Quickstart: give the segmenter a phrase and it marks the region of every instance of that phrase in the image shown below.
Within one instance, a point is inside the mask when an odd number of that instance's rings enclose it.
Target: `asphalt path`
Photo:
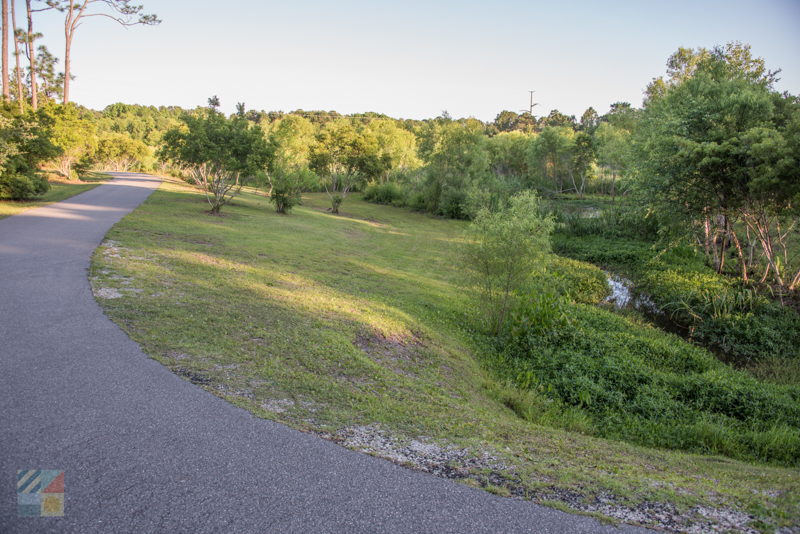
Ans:
[[[503,498],[342,448],[336,444],[251,415],[175,375],[143,353],[139,346],[105,316],[93,297],[87,277],[90,256],[113,224],[145,200],[161,182],[146,175],[117,173],[114,180],[65,201],[0,220],[0,504],[0,533],[73,532],[77,533],[252,532],[354,533],[359,532],[489,533],[512,532],[562,533],[645,532],[638,528],[606,526],[589,517],[568,514],[520,500]],[[65,512],[63,517],[17,517],[16,472],[22,469],[53,469],[65,471]]]

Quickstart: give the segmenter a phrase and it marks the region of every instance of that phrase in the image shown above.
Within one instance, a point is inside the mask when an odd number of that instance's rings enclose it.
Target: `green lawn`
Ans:
[[[305,195],[304,204],[287,216],[277,215],[264,197],[247,193],[224,208],[222,217],[208,216],[202,195],[182,184],[167,181],[141,207],[114,227],[94,256],[91,273],[93,287],[104,309],[146,352],[183,377],[252,412],[380,456],[506,495],[511,494],[582,512],[675,529],[691,524],[702,527],[741,528],[746,524],[766,530],[782,525],[800,526],[800,474],[797,469],[753,465],[725,458],[650,449],[535,423],[519,414],[519,405],[549,402],[535,392],[517,390],[494,373],[489,342],[472,330],[473,315],[456,253],[466,224],[359,201],[357,194],[347,198],[338,217],[324,211],[328,204],[325,194]]]
[[[0,219],[20,213],[31,208],[43,206],[52,203],[61,201],[91,189],[99,185],[104,181],[110,178],[108,175],[101,173],[91,173],[82,177],[82,181],[50,180],[50,190],[38,199],[25,201],[0,200]]]

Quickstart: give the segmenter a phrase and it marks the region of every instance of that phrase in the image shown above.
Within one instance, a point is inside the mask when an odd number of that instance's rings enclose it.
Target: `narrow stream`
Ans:
[[[607,281],[611,292],[603,301],[612,304],[614,308],[619,310],[626,309],[632,309],[643,312],[649,315],[663,315],[662,311],[647,294],[640,293],[635,291],[633,282],[626,278],[611,272],[604,271],[607,277]]]

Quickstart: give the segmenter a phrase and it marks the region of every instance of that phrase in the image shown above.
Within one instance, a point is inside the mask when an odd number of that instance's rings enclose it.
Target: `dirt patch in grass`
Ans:
[[[379,364],[405,376],[414,376],[413,370],[421,360],[420,351],[425,345],[415,336],[405,338],[398,336],[392,336],[386,337],[376,332],[361,331],[356,336],[354,345],[360,349],[374,361]]]

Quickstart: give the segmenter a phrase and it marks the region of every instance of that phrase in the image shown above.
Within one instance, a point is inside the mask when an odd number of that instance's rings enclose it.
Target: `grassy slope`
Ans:
[[[325,195],[308,195],[306,205],[289,216],[277,216],[263,197],[243,195],[217,219],[204,214],[203,198],[181,184],[166,183],[142,207],[119,223],[107,236],[114,243],[97,250],[92,269],[94,287],[116,289],[120,298],[99,298],[107,313],[154,357],[183,376],[255,414],[358,446],[352,436],[381,429],[399,441],[416,437],[465,449],[479,457],[485,450],[498,461],[454,462],[443,472],[494,491],[565,503],[573,508],[678,529],[681,514],[703,524],[696,507],[729,508],[754,514],[757,525],[797,523],[800,480],[797,470],[754,466],[726,459],[647,449],[527,423],[507,407],[508,393],[481,364],[481,350],[468,326],[468,302],[459,286],[460,272],[454,254],[464,227],[462,222],[441,220],[347,198],[340,218],[325,213]]]
[[[98,186],[103,181],[111,177],[101,173],[92,173],[88,176],[84,176],[80,182],[63,180],[64,179],[50,179],[51,189],[40,198],[34,200],[24,201],[0,200],[0,219],[20,213],[31,208],[43,206],[52,203],[61,201]]]

